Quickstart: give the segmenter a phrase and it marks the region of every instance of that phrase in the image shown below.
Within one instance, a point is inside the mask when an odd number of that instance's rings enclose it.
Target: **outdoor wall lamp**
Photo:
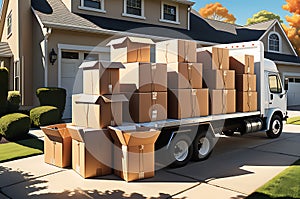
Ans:
[[[57,54],[54,50],[53,47],[49,55],[50,62],[53,66],[56,61],[57,59]]]

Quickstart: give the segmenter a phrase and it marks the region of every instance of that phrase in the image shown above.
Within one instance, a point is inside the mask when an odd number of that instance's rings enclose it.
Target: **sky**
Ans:
[[[291,15],[290,13],[282,9],[282,5],[286,4],[285,0],[215,0],[217,1],[211,0],[191,0],[195,2],[196,2],[193,8],[198,11],[199,11],[200,8],[205,7],[206,4],[218,2],[220,3],[229,10],[229,13],[233,14],[237,19],[236,24],[243,25],[247,24],[246,23],[248,18],[250,18],[256,13],[262,10],[266,10],[274,13],[280,15],[282,20],[287,24],[285,20],[285,16],[287,15]]]

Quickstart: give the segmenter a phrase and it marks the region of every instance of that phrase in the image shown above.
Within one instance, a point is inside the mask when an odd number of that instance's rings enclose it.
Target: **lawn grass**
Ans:
[[[247,199],[300,199],[300,160],[296,162],[291,166],[282,172],[277,176],[258,189],[258,190],[246,198]]]
[[[28,140],[24,140],[13,142],[2,144],[0,144],[0,163],[17,159],[31,156],[36,155],[43,154],[43,143],[41,140],[35,139],[26,139]]]
[[[287,120],[287,124],[289,124],[300,125],[300,116],[296,117],[288,118]]]

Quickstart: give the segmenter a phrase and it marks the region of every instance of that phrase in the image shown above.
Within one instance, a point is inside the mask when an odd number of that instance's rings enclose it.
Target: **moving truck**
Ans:
[[[228,114],[211,115],[202,117],[179,119],[169,119],[162,121],[140,123],[136,124],[141,127],[148,127],[161,130],[161,133],[155,145],[156,152],[163,152],[163,159],[169,162],[171,166],[176,167],[184,166],[192,159],[196,161],[205,160],[210,156],[211,152],[219,137],[229,136],[236,132],[243,134],[264,130],[269,138],[278,138],[282,132],[283,126],[283,122],[287,117],[287,95],[288,85],[285,80],[283,84],[276,66],[274,62],[264,58],[264,48],[262,43],[258,41],[253,42],[237,43],[220,45],[214,46],[220,48],[225,48],[229,49],[229,55],[235,57],[247,55],[254,56],[254,72],[256,76],[257,106],[257,111],[251,112],[239,112]],[[200,52],[204,49],[196,49]],[[156,153],[158,158],[160,155]]]

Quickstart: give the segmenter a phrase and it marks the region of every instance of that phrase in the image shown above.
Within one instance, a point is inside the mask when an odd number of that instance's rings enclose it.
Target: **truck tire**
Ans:
[[[212,152],[214,144],[214,142],[213,138],[209,133],[203,132],[204,133],[199,133],[196,137],[193,143],[193,147],[194,149],[192,157],[193,162],[194,161],[202,161],[208,159]]]
[[[182,167],[186,165],[190,160],[192,156],[193,151],[193,147],[192,142],[190,137],[185,134],[178,133],[180,134],[177,134],[171,142],[171,143],[168,149],[169,155],[169,156],[171,159],[169,167],[174,168],[178,167]]]
[[[278,115],[274,115],[271,120],[270,125],[270,126],[269,130],[266,131],[267,136],[270,138],[278,138],[281,134],[283,129],[283,125],[282,118]]]

